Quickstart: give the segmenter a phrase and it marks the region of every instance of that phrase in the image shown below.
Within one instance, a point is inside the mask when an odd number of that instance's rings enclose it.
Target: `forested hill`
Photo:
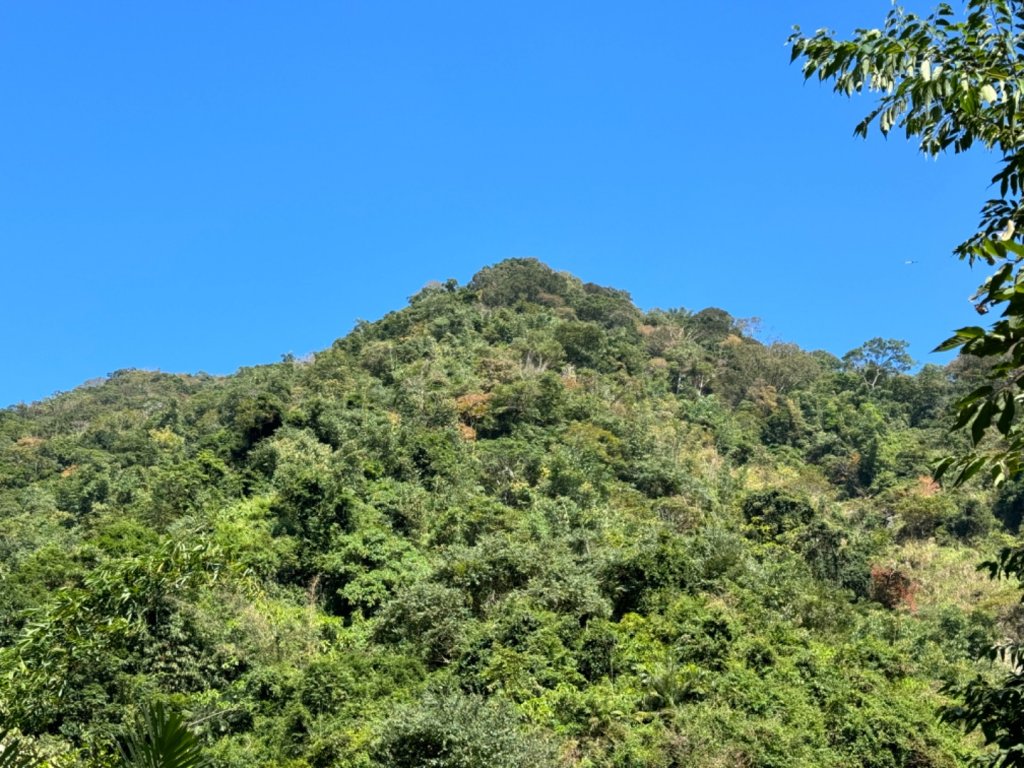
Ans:
[[[931,464],[952,446],[944,405],[973,388],[982,372],[969,366],[926,366],[913,376],[901,343],[876,339],[841,359],[782,343],[761,344],[724,310],[640,312],[623,291],[590,285],[531,260],[511,260],[483,270],[465,287],[451,281],[426,287],[401,310],[359,327],[324,352],[215,378],[120,370],[99,384],[0,412],[0,723],[16,728],[58,765],[107,765],[122,725],[152,701],[182,713],[214,765],[235,768],[614,766],[942,767],[964,765],[980,746],[938,720],[942,684],[994,671],[972,658],[995,641],[1021,631],[1016,590],[977,574],[975,565],[1017,533],[1024,496],[1019,488],[941,490],[929,480]]]

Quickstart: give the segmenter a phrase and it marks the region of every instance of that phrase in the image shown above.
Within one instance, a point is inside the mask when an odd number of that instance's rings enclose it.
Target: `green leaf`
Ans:
[[[1021,244],[1012,240],[1006,240],[1003,244],[1005,248],[1020,257],[1024,258],[1024,245]]]
[[[978,326],[968,326],[956,330],[954,335],[942,343],[933,350],[934,352],[947,351],[958,348],[970,341],[984,338],[986,334],[986,330]]]
[[[972,442],[976,445],[980,442],[984,435],[984,433],[992,423],[992,419],[997,410],[996,404],[990,400],[984,402],[981,406],[971,426],[971,432]]]
[[[977,388],[954,404],[954,408],[959,409],[964,407],[975,401],[992,394],[994,390],[993,385],[984,385],[978,388]]]
[[[999,432],[1004,436],[1008,435],[1012,424],[1015,413],[1015,399],[1012,393],[1008,390],[1003,393],[1003,407],[996,425]]]
[[[969,463],[956,479],[954,485],[959,486],[965,483],[981,470],[987,462],[986,457],[980,457]]]
[[[961,347],[966,341],[958,336],[954,336],[947,339],[933,349],[932,352],[940,352],[949,351]]]
[[[964,427],[975,415],[981,403],[975,401],[959,409],[957,414],[958,416],[956,421],[950,431],[956,431]]]
[[[939,481],[950,467],[951,467],[955,460],[953,457],[946,457],[937,464],[933,471],[933,478],[935,481]]]

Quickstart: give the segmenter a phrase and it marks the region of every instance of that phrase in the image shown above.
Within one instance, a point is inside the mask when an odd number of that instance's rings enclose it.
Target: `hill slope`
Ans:
[[[1017,631],[1014,593],[975,574],[972,566],[1020,526],[1020,489],[940,491],[928,481],[928,465],[949,446],[941,409],[978,375],[968,368],[927,366],[913,377],[867,351],[843,360],[786,344],[760,344],[723,310],[641,312],[624,292],[583,283],[532,260],[511,260],[483,270],[464,288],[452,282],[425,287],[406,308],[357,329],[309,361],[290,360],[216,379],[122,370],[94,386],[0,414],[0,714],[59,760],[103,760],[121,723],[144,701],[161,700],[184,712],[218,766],[950,766],[964,764],[978,747],[937,720],[941,682],[988,670],[971,659],[994,639]]]

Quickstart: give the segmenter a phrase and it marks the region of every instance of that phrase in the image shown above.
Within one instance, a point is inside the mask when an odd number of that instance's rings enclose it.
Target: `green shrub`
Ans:
[[[476,695],[453,692],[428,693],[418,702],[399,708],[385,721],[371,755],[377,764],[389,768],[553,768],[556,764],[554,748],[551,743],[523,725],[510,705],[494,699],[488,700]]]

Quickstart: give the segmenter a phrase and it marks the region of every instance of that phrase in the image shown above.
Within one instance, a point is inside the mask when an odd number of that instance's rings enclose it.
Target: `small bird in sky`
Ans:
[[[918,261],[916,260],[911,260],[907,259],[909,260],[905,260],[904,264],[907,265],[912,265],[918,263]]]

